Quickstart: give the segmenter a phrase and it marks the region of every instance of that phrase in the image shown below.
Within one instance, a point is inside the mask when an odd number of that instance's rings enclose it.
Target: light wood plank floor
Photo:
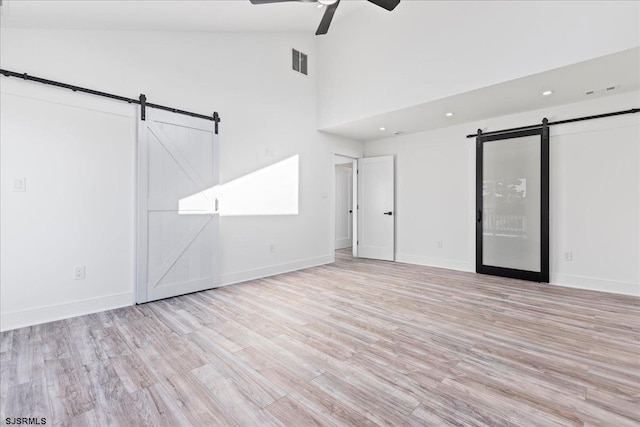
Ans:
[[[171,299],[1,333],[1,373],[2,421],[7,417],[46,417],[48,425],[154,425],[270,426],[461,425],[521,426],[592,425],[625,426],[640,425],[640,299],[409,265],[353,259],[342,251],[334,264]]]

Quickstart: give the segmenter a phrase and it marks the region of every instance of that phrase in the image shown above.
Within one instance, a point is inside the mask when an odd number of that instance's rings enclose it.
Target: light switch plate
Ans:
[[[15,192],[26,192],[26,178],[24,177],[15,177],[13,178],[12,179],[12,191]]]

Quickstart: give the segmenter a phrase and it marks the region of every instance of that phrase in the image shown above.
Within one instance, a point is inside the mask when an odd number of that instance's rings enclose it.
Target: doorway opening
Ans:
[[[334,259],[348,257],[357,257],[357,239],[356,204],[357,197],[356,178],[358,157],[347,154],[334,153],[331,157],[331,183],[330,187],[331,191],[329,212],[330,222],[329,238],[331,253]]]
[[[331,227],[330,238],[333,257],[349,257],[356,256],[353,250],[357,247],[355,241],[357,234],[356,225],[354,219],[356,214],[355,207],[355,201],[357,198],[354,187],[355,179],[357,157],[334,153],[331,166],[332,170],[331,176],[332,180],[331,190],[332,194],[332,205],[329,212],[331,219]]]
[[[331,218],[330,245],[334,258],[339,250],[347,254],[351,246],[350,256],[390,261],[395,261],[395,156],[385,156],[357,158],[334,154],[331,166],[332,177],[331,196],[332,203],[329,214]]]
[[[343,252],[351,251],[353,240],[353,167],[352,162],[341,164],[335,164],[335,237],[334,250],[344,250]]]

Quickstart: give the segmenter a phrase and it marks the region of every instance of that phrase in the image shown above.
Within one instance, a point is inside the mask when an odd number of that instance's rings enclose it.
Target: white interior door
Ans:
[[[147,108],[145,121],[139,120],[138,157],[138,208],[137,303],[145,302],[211,288],[219,284],[218,258],[219,224],[217,193],[219,181],[219,142],[214,130],[214,122]]]
[[[335,190],[336,198],[335,245],[335,249],[340,249],[352,247],[352,164],[346,165],[336,165],[336,188]]]
[[[358,189],[357,193],[358,207],[357,256],[367,258],[394,261],[395,227],[395,189],[394,156],[381,156],[359,159],[357,175]]]

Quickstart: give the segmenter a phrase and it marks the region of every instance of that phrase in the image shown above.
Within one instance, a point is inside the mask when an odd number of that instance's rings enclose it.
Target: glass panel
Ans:
[[[526,137],[484,142],[483,150],[483,264],[487,266],[501,267],[528,271],[539,272],[541,267],[540,257],[541,215],[541,138],[538,134]]]

